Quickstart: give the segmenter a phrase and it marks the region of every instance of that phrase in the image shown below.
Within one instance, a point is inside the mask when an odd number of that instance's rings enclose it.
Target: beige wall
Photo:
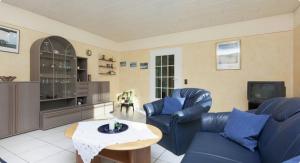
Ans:
[[[21,29],[20,54],[16,54],[0,52],[0,75],[12,75],[17,76],[17,81],[29,81],[30,71],[29,66],[30,48],[33,42],[38,39],[50,35],[59,35],[64,37],[71,41],[75,48],[78,56],[85,56],[86,49],[92,49],[94,55],[88,58],[89,66],[89,73],[94,81],[107,80],[111,81],[111,95],[113,99],[116,94],[124,90],[134,89],[137,99],[136,103],[140,106],[149,101],[149,75],[150,70],[140,70],[138,65],[137,69],[121,68],[116,76],[101,76],[97,74],[98,66],[97,60],[99,54],[113,55],[118,61],[124,61],[149,62],[149,54],[151,50],[157,47],[164,47],[168,46],[179,47],[183,48],[183,79],[187,78],[190,83],[184,87],[196,87],[208,89],[212,92],[214,102],[212,111],[221,111],[230,110],[234,106],[245,109],[247,104],[246,95],[246,82],[249,80],[284,80],[286,83],[288,96],[292,96],[294,91],[296,95],[300,95],[300,77],[298,77],[300,73],[300,28],[299,23],[300,12],[299,8],[294,14],[279,15],[272,17],[224,25],[179,33],[120,43],[114,42],[87,32],[27,11],[8,5],[4,3],[0,3],[0,25]],[[215,43],[221,41],[226,41],[222,38],[231,38],[240,39],[242,43],[242,69],[233,71],[216,71],[215,60]],[[131,50],[128,52],[115,52],[117,50]],[[296,28],[293,32],[293,15]],[[12,13],[8,15],[4,13]]]
[[[293,34],[294,40],[294,59],[293,57],[294,64],[293,62],[294,68],[293,70],[294,72],[293,76],[294,78],[293,82],[294,86],[294,95],[298,97],[300,96],[300,60],[300,7],[295,11],[294,16],[294,26],[295,24],[294,31],[294,36]]]
[[[5,76],[15,76],[17,77],[16,81],[30,81],[30,49],[33,42],[40,38],[48,36],[49,34],[44,33],[32,30],[27,28],[9,25],[0,21],[0,25],[20,29],[20,53],[18,54],[3,52],[0,51],[0,76],[4,75]],[[102,49],[88,44],[82,43],[77,41],[69,40],[73,45],[75,49],[78,56],[87,57],[84,52],[88,49],[92,49],[93,55],[88,58],[88,73],[92,75],[92,81],[111,81],[111,97],[113,100],[115,96],[119,91],[119,79],[118,75],[114,76],[108,76],[98,75],[98,59],[99,55],[105,54],[107,56],[112,56],[118,60],[119,53],[111,50]],[[118,73],[118,68],[117,71]]]
[[[248,80],[282,80],[286,82],[287,92],[287,96],[292,96],[292,67],[293,45],[293,31],[289,31],[283,32],[235,38],[241,40],[241,64],[242,70],[216,71],[215,43],[227,40],[220,40],[178,45],[173,47],[181,47],[183,51],[183,79],[189,79],[189,84],[182,87],[194,87],[207,89],[212,92],[213,100],[213,106],[211,111],[227,111],[232,109],[232,107],[237,107],[246,110],[247,108],[246,85]],[[149,102],[149,70],[145,70],[124,68],[120,68],[120,89],[134,89],[136,92],[137,98],[140,103],[141,104]],[[147,49],[121,53],[120,60],[142,62],[149,61],[149,54],[151,49]],[[235,39],[227,39],[231,41]]]
[[[295,27],[294,32],[294,59],[293,57],[294,65],[294,72],[293,76],[294,78],[293,82],[294,86],[294,96],[300,97],[300,65],[300,25],[297,27]]]

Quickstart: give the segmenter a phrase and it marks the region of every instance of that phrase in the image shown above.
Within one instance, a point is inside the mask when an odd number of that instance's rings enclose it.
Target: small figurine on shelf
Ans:
[[[105,55],[102,55],[102,60],[105,60]]]
[[[109,71],[109,74],[112,75],[116,75],[116,72],[114,71]]]

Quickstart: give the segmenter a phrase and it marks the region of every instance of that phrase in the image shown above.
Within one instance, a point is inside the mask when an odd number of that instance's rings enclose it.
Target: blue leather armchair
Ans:
[[[200,120],[202,113],[208,112],[211,106],[212,102],[210,92],[202,89],[190,88],[183,89],[175,89],[171,97],[185,97],[186,99],[182,110],[177,112],[172,115],[161,115],[164,103],[164,99],[163,99],[146,104],[143,106],[147,116],[146,123],[153,125],[159,128],[163,132],[163,137],[159,144],[168,150],[172,152],[177,155],[185,153],[191,141],[195,134],[199,130],[200,124]]]
[[[253,111],[256,114],[266,114],[270,115],[270,119],[267,122],[258,139],[258,147],[255,152],[249,150],[236,143],[225,138],[219,134],[223,131],[229,117],[229,113],[208,113],[202,114],[201,125],[198,133],[196,133],[191,144],[184,157],[181,163],[197,163],[201,162],[206,163],[280,163],[296,156],[300,155],[300,98],[275,98],[265,102],[258,107],[258,109]]]

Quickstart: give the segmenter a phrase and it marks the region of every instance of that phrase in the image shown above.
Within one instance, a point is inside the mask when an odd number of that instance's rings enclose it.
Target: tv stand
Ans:
[[[258,108],[260,104],[264,103],[262,102],[264,101],[248,101],[248,110],[253,110]]]

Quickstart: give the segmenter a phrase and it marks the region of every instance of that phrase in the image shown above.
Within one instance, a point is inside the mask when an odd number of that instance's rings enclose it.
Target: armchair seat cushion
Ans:
[[[155,116],[152,116],[147,118],[147,124],[150,124],[159,128],[162,132],[166,134],[169,133],[170,123],[171,119],[171,115],[159,115]]]
[[[218,133],[204,132],[198,132],[195,136],[182,162],[185,163],[196,163],[200,162],[211,163],[242,163],[240,162],[247,163],[261,163],[259,155],[257,151],[252,152],[236,143],[227,139],[223,137]]]

